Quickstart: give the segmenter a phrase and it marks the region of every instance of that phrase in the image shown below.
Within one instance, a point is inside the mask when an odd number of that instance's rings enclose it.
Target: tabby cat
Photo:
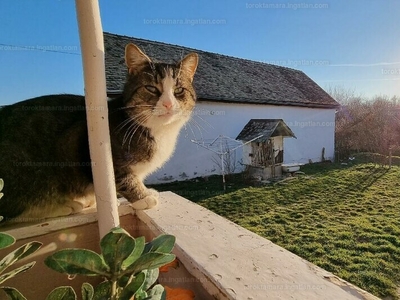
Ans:
[[[21,222],[37,220],[41,218],[67,215],[78,212],[94,203],[94,193],[88,142],[88,138],[84,97],[75,95],[49,95],[23,101],[0,109],[0,176],[4,181],[3,197],[0,201],[0,215],[7,221]],[[125,49],[125,60],[128,70],[127,78],[122,95],[108,101],[110,136],[117,192],[131,202],[134,209],[149,209],[158,203],[158,191],[144,187],[143,181],[146,176],[162,166],[173,153],[178,135],[182,127],[189,119],[195,104],[196,96],[192,83],[198,63],[198,56],[195,52],[189,54],[176,64],[154,62],[134,44],[128,44]]]

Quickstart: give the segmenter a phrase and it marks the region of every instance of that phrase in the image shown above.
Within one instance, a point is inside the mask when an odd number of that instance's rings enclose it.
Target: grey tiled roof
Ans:
[[[108,33],[104,33],[107,90],[109,95],[121,93],[127,72],[124,60],[124,47],[131,42],[137,45],[151,58],[162,61],[177,62],[189,52],[195,52],[199,54],[200,58],[198,69],[195,76],[194,83],[199,101],[204,100],[226,102],[283,105],[332,108],[340,105],[303,72],[289,68],[242,59],[180,46],[129,37]]]
[[[291,137],[295,137],[294,133],[291,130],[282,119],[251,119],[245,126],[236,138],[238,140],[246,142],[250,141],[254,139],[254,142],[264,142],[271,137],[278,136]]]

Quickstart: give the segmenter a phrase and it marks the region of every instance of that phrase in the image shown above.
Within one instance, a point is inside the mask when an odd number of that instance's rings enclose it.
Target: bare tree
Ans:
[[[330,86],[326,88],[327,93],[338,102],[342,105],[346,105],[353,101],[355,99],[361,99],[361,95],[356,95],[355,90],[353,89],[348,89],[341,86]]]
[[[339,159],[343,159],[355,152],[367,152],[377,154],[375,157],[387,157],[395,149],[400,148],[400,101],[399,97],[376,96],[371,99],[355,95],[353,90],[346,91],[344,88],[328,88],[328,92],[342,105],[336,114],[336,127],[335,134],[337,155]]]

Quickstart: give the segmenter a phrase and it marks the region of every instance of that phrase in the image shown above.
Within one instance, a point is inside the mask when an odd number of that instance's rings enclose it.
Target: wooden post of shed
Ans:
[[[99,6],[98,0],[75,0],[76,6],[82,56],[85,90],[85,95],[87,119],[88,133],[93,176],[96,199],[100,237],[102,237],[110,231],[110,229],[119,225],[119,220],[117,200],[109,132],[108,114],[105,73],[103,32],[101,22]]]

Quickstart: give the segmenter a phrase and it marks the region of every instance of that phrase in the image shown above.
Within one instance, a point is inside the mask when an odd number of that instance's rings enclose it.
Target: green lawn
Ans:
[[[380,297],[390,299],[400,299],[398,288],[400,281],[400,166],[395,166],[390,169],[377,167],[373,164],[358,164],[350,166],[342,166],[338,164],[315,164],[301,167],[305,174],[284,182],[272,184],[264,187],[247,187],[241,175],[231,178],[226,194],[221,191],[220,176],[210,177],[208,181],[193,181],[156,186],[160,190],[171,190],[204,206],[222,216],[266,238],[296,254]]]

